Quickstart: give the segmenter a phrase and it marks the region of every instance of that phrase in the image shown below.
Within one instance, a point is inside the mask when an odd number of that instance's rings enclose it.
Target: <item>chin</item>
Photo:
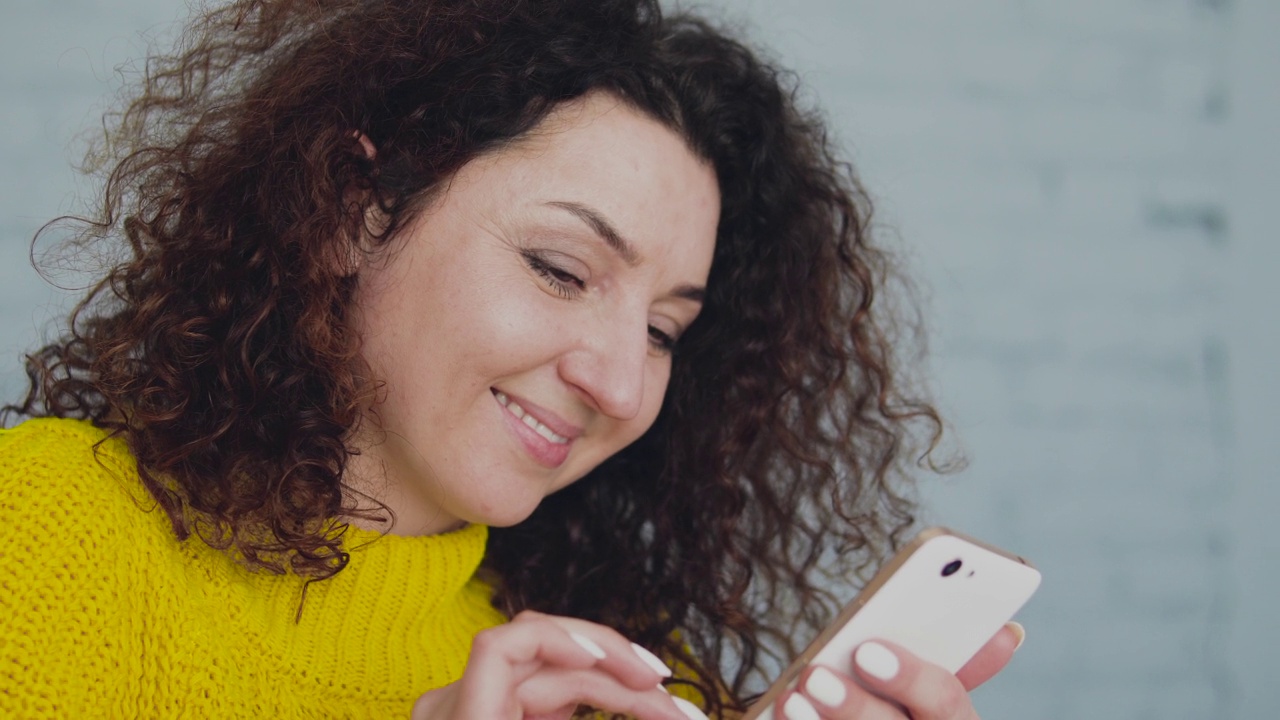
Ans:
[[[502,528],[515,526],[527,520],[537,508],[539,503],[517,508],[488,508],[483,511],[475,513],[471,522],[488,526]]]

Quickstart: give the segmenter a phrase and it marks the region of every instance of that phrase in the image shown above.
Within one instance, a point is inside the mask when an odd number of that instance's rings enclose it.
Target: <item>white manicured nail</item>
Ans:
[[[710,720],[699,708],[689,701],[673,695],[672,699],[680,710],[691,720]]]
[[[1015,621],[1010,621],[1007,625],[1014,633],[1017,639],[1017,641],[1014,649],[1015,651],[1020,648],[1025,640],[1026,634],[1025,628],[1019,623]]]
[[[873,642],[865,642],[855,652],[854,659],[859,668],[868,674],[883,681],[891,680],[898,673],[900,666],[898,658],[886,646]]]
[[[798,694],[792,694],[784,704],[783,710],[787,720],[821,720],[817,711],[807,699]]]
[[[636,643],[631,643],[632,647],[637,655],[656,672],[663,677],[670,677],[673,671],[668,667],[654,654]]]
[[[847,696],[847,692],[845,686],[836,676],[826,669],[820,667],[813,671],[805,682],[805,690],[808,694],[819,702],[829,707],[838,707],[843,704]]]
[[[598,660],[604,659],[606,655],[605,651],[596,643],[590,639],[576,632],[570,631],[569,636],[578,644],[586,650]]]

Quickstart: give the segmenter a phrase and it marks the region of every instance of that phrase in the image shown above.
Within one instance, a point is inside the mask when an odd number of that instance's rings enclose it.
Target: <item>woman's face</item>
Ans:
[[[463,166],[440,196],[379,255],[359,268],[354,319],[364,341],[364,357],[384,387],[353,442],[361,452],[349,464],[348,483],[387,504],[397,515],[394,534],[433,534],[469,522],[505,526],[523,521],[545,496],[575,481],[645,433],[658,415],[671,370],[670,344],[695,320],[712,260],[721,198],[713,171],[672,131],[607,94],[595,94],[557,108],[529,137]]]

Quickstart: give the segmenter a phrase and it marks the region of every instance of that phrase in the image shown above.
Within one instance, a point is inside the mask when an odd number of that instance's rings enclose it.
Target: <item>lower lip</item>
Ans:
[[[557,468],[563,464],[568,457],[573,441],[562,444],[554,443],[541,436],[512,413],[509,408],[498,402],[505,422],[507,426],[521,443],[530,456],[539,464],[552,469]]]

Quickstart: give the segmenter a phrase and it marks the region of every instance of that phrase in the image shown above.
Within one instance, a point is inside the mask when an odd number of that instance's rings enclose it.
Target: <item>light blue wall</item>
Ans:
[[[1264,524],[1280,501],[1274,480],[1280,398],[1277,374],[1280,252],[1272,221],[1280,194],[1279,4],[1265,0],[970,0],[966,1],[722,0],[719,5],[803,76],[876,198],[884,238],[898,237],[926,294],[935,392],[971,461],[968,470],[945,481],[928,480],[929,517],[1014,549],[1035,560],[1045,574],[1044,588],[1022,616],[1030,635],[1012,667],[976,695],[986,719],[1257,719],[1277,714],[1280,631],[1272,606],[1280,592],[1280,546]],[[140,54],[139,29],[164,30],[183,10],[174,0],[63,0],[26,4],[0,24],[0,119],[0,354],[0,389],[18,389],[17,351],[31,345],[59,297],[47,292],[26,263],[28,239],[43,220],[75,208],[72,139],[93,123],[117,63]]]
[[[1277,542],[1263,524],[1277,504],[1274,438],[1280,429],[1276,276],[1280,263],[1272,210],[1280,192],[1279,4],[1262,0],[1230,2],[1179,0],[1044,0],[735,2],[718,3],[740,17],[797,69],[826,108],[878,203],[884,229],[901,238],[928,298],[934,389],[972,463],[964,473],[928,486],[929,517],[1015,549],[1038,562],[1045,585],[1022,616],[1030,634],[1013,667],[976,695],[984,718],[1248,718],[1277,716],[1280,632],[1273,607],[1280,588]]]
[[[6,9],[0,28],[0,123],[0,391],[7,400],[26,385],[17,358],[43,335],[56,308],[67,305],[67,295],[53,292],[36,274],[28,261],[31,237],[45,221],[78,210],[77,192],[91,199],[92,186],[71,169],[83,156],[78,139],[100,129],[100,112],[119,88],[119,72],[131,73],[129,61],[139,61],[145,54],[142,32],[173,32],[175,20],[185,16],[185,5],[178,0],[58,0],[46,3],[26,3]],[[61,283],[76,282],[78,277],[62,277]]]

